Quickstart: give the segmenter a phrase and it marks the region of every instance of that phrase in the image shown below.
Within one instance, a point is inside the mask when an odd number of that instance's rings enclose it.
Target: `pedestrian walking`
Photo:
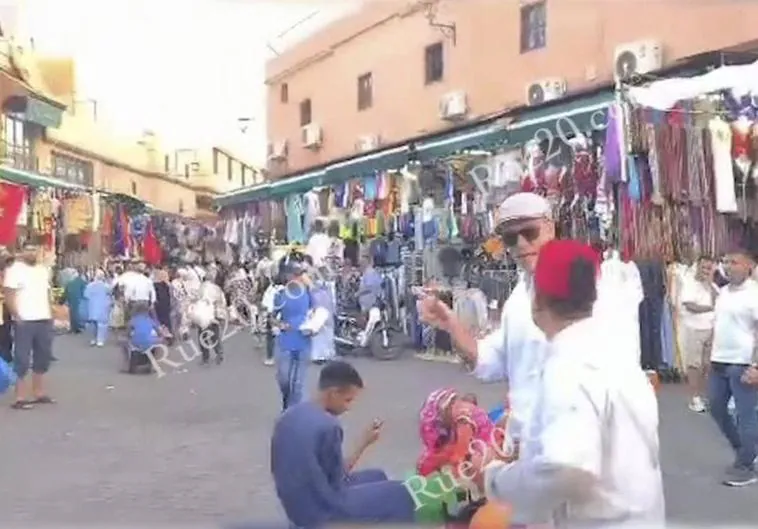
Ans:
[[[216,270],[210,269],[204,275],[200,288],[199,299],[196,303],[195,311],[207,311],[207,315],[197,320],[199,345],[201,353],[201,364],[209,364],[211,352],[215,352],[215,362],[220,365],[223,361],[222,324],[227,319],[227,303],[223,292],[216,282]]]
[[[274,301],[274,317],[278,317],[278,324],[280,331],[277,337],[275,352],[276,376],[281,393],[283,410],[302,401],[306,374],[310,360],[309,356],[311,339],[300,329],[307,319],[312,306],[308,280],[301,263],[292,263],[284,266],[284,273],[287,283],[276,295]]]
[[[752,368],[758,365],[756,357],[756,332],[758,328],[758,283],[749,279],[755,264],[753,258],[747,251],[739,250],[727,255],[724,261],[725,273],[729,283],[720,289],[715,305],[715,317],[708,382],[710,411],[719,428],[735,452],[735,459],[723,481],[725,485],[738,487],[757,483],[756,464],[756,446],[758,442],[758,387],[751,384]],[[735,402],[734,418],[728,411],[730,398]]]
[[[69,332],[75,334],[81,333],[84,329],[86,321],[86,316],[83,312],[82,308],[85,290],[87,283],[81,270],[73,270],[73,276],[67,283],[64,289],[64,299],[69,311]]]
[[[680,299],[683,309],[681,313],[682,339],[682,350],[691,400],[689,406],[690,410],[701,413],[706,411],[705,394],[705,376],[704,365],[707,361],[710,353],[709,346],[713,331],[715,302],[718,292],[718,288],[713,282],[715,263],[713,259],[703,255],[697,261],[695,275],[686,274],[683,279]]]
[[[45,377],[53,358],[52,345],[54,332],[51,305],[51,271],[40,262],[37,247],[26,246],[16,261],[4,272],[4,292],[9,311],[14,320],[14,332],[15,346],[13,356],[13,364],[18,380],[15,387],[15,399],[11,408],[21,410],[31,409],[34,404],[47,404],[55,402],[46,392]],[[27,378],[30,367],[32,372],[30,389]]]
[[[92,338],[89,345],[103,347],[107,340],[109,325],[113,303],[112,291],[111,287],[106,280],[105,274],[103,270],[99,269],[95,273],[94,280],[86,286],[84,293],[84,301],[87,305],[87,312]]]

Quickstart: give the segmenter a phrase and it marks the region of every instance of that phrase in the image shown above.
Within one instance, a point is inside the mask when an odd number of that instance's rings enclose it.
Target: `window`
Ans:
[[[137,187],[136,182],[132,181],[131,184],[131,191],[132,195],[137,195]]]
[[[17,117],[9,115],[5,115],[2,129],[4,148],[7,157],[13,160],[12,163],[14,167],[29,170],[37,170],[36,163],[33,153],[30,130],[31,126]]]
[[[184,203],[182,199],[180,199],[178,205],[178,212],[181,213],[179,214],[184,213]]]
[[[429,84],[443,80],[444,71],[443,44],[439,42],[426,47],[425,52],[425,84]]]
[[[283,82],[280,86],[280,102],[285,104],[288,103],[289,96],[288,91],[288,84]]]
[[[545,0],[531,3],[521,6],[520,37],[520,43],[521,53],[543,48],[546,46],[546,5]]]
[[[243,186],[244,188],[246,181],[246,168],[243,164],[243,166],[241,166],[241,186]]]
[[[55,177],[65,181],[85,186],[93,186],[93,179],[94,167],[92,162],[75,158],[58,152],[52,152],[52,170]]]
[[[371,107],[373,103],[373,86],[372,73],[367,73],[358,77],[358,82],[357,86],[358,92],[358,109],[359,111],[367,109]]]
[[[312,120],[312,107],[310,99],[304,99],[300,104],[300,125],[305,126],[310,124]]]
[[[164,171],[167,173],[169,173],[170,169],[170,159],[169,155],[164,155]]]
[[[189,164],[185,164],[184,169],[184,175],[188,180],[190,173],[190,168]]]
[[[227,158],[227,165],[228,181],[232,181],[233,177],[233,166],[232,159],[228,157]]]
[[[218,155],[219,155],[218,151],[214,149],[213,152],[213,172],[214,174],[218,174],[219,170]]]

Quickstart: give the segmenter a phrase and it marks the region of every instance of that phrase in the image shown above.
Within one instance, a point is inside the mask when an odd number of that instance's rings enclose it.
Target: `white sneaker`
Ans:
[[[97,342],[96,345],[98,347],[104,347],[105,344],[102,342]]]
[[[91,340],[90,342],[90,346],[94,347],[96,345],[96,341],[95,340]]]
[[[699,413],[704,413],[707,409],[705,403],[701,397],[698,396],[693,398],[689,405],[689,409],[694,412]]]
[[[273,366],[275,362],[274,361],[273,359],[265,359],[264,361],[264,365],[269,366]]]

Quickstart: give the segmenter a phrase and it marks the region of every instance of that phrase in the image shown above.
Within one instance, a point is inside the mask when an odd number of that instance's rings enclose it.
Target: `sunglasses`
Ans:
[[[528,243],[535,241],[540,235],[542,229],[538,226],[527,226],[517,230],[511,230],[503,229],[499,230],[499,234],[504,244],[508,247],[513,247],[517,245],[519,237],[523,237]]]

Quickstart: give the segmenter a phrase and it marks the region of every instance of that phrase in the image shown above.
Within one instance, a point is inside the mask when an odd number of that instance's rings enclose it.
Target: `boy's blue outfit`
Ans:
[[[142,313],[140,314],[135,314],[131,319],[129,323],[130,335],[130,344],[132,348],[141,351],[145,351],[157,345],[160,341],[159,331],[160,327],[158,323],[148,314]]]
[[[277,381],[282,395],[282,406],[283,410],[303,400],[305,376],[307,368],[310,363],[310,337],[305,335],[300,329],[307,319],[312,304],[309,290],[303,285],[291,283],[275,295],[274,309],[280,319],[287,327],[279,333],[277,340],[275,356]]]

